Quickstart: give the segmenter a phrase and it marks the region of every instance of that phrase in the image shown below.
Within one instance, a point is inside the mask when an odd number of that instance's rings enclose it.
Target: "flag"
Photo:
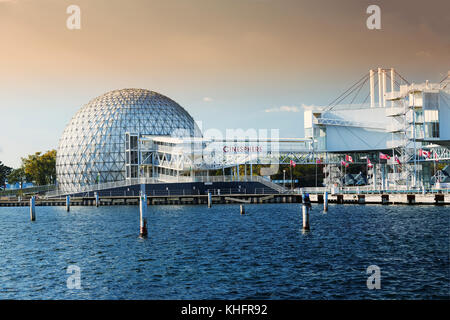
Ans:
[[[354,163],[353,162],[353,160],[351,156],[347,155],[345,157],[345,161],[348,162]]]
[[[292,160],[290,160],[290,166],[295,167],[296,165],[296,163]]]
[[[373,165],[370,160],[370,159],[367,158],[367,164],[370,169],[371,167],[372,169]]]
[[[398,157],[396,156],[395,155],[394,159],[400,166],[401,164],[401,163]]]
[[[341,165],[345,165],[343,166],[347,167],[350,165],[348,163],[343,160],[341,161]]]
[[[386,160],[390,159],[390,156],[386,154],[384,154],[380,152],[379,157],[381,159],[385,159]]]
[[[440,161],[438,159],[438,155],[436,151],[434,151],[434,157],[436,162]]]
[[[317,164],[321,164],[322,162],[322,160],[321,159],[317,159],[316,162]]]
[[[431,154],[431,152],[420,149],[419,152],[419,156],[424,156],[422,157],[430,158]]]

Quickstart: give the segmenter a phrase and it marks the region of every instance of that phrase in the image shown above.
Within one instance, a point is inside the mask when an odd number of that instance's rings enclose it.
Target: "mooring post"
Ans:
[[[304,193],[302,201],[302,209],[303,227],[303,231],[308,231],[310,230],[309,217],[309,213],[311,206],[310,198],[308,193]]]
[[[243,204],[241,204],[240,207],[240,213],[241,215],[245,214],[245,208]]]
[[[309,209],[306,205],[302,205],[303,224],[303,229],[304,231],[308,231],[310,230],[309,221]]]
[[[99,196],[98,192],[96,192],[94,193],[95,197],[95,203],[96,207],[99,207]]]
[[[147,197],[145,194],[141,194],[140,197],[140,237],[142,238],[146,238],[148,234],[147,227],[147,221],[146,217],[147,213]]]
[[[325,191],[323,196],[324,200],[324,210],[325,212],[328,211],[328,193],[329,192]]]
[[[69,212],[70,210],[70,195],[67,195],[66,198],[66,211]]]
[[[30,215],[31,221],[35,221],[35,196],[32,196],[30,200]]]
[[[212,196],[211,192],[208,192],[208,208],[211,208],[212,204]]]

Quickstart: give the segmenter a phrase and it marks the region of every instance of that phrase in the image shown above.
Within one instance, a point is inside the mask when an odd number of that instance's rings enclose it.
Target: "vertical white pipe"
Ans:
[[[381,68],[378,68],[378,87],[379,91],[378,95],[379,105],[380,109],[382,106],[382,85]]]
[[[99,196],[98,192],[95,192],[95,201],[96,207],[99,207]]]
[[[303,226],[303,230],[306,231],[310,230],[309,221],[309,207],[303,204],[302,207]]]
[[[66,198],[66,211],[69,212],[70,210],[70,195],[67,195]]]
[[[371,69],[369,73],[370,85],[370,107],[373,108],[374,108],[375,102],[375,94],[374,89],[375,91],[374,84],[374,71]]]
[[[31,221],[35,221],[35,196],[32,196],[30,200],[30,215]]]
[[[148,232],[147,229],[147,222],[146,218],[147,212],[147,197],[145,194],[141,194],[140,199],[140,237],[147,237]]]
[[[394,68],[391,68],[391,92],[394,92],[395,90],[395,75]],[[391,107],[394,107],[394,101],[391,101]]]
[[[212,196],[211,192],[208,192],[208,208],[211,208],[212,204]]]
[[[385,98],[386,90],[386,70],[382,70],[382,91],[383,91],[382,93],[383,107],[386,107],[386,96]]]

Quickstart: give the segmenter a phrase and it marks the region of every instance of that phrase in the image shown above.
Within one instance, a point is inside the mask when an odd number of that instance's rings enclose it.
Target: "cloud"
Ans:
[[[266,109],[265,112],[300,112],[300,108],[296,106],[282,106],[273,108],[269,109]]]
[[[204,97],[203,100],[205,102],[209,102],[213,101],[213,99],[209,97]]]

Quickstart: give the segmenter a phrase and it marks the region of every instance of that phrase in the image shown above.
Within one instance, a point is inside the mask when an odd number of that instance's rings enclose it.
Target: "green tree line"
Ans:
[[[10,170],[9,174],[7,175],[8,183],[12,184],[16,183],[31,182],[36,185],[43,185],[54,184],[56,181],[56,150],[51,150],[44,153],[38,152],[21,159],[22,163],[20,167],[16,169]]]

